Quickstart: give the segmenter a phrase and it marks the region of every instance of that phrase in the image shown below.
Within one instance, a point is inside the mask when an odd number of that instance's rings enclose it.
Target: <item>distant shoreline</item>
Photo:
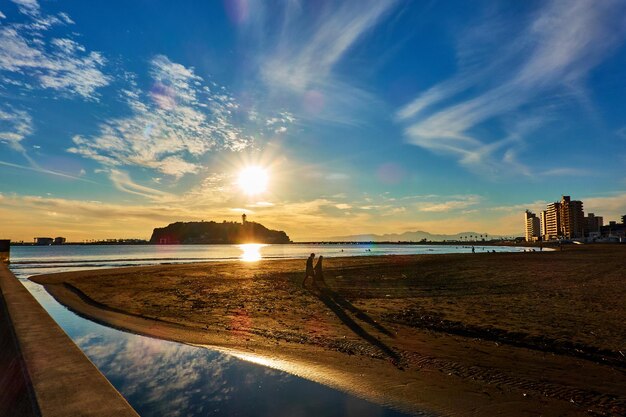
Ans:
[[[296,241],[288,243],[271,243],[271,245],[389,245],[452,246],[474,247],[489,246],[509,246],[532,247],[554,247],[559,246],[559,241],[535,242],[504,241],[474,242],[467,242],[463,241],[455,242],[448,241],[444,242],[440,241],[416,242],[412,241]],[[124,246],[188,246],[211,245],[237,245],[254,243],[256,242],[230,243],[189,243],[167,244],[150,243],[149,241],[139,242],[69,242],[57,245],[39,245],[35,243],[27,242],[15,242],[11,241],[11,246],[38,246],[42,247],[53,246],[113,246],[117,245]],[[587,243],[587,245],[593,245],[597,243]],[[564,242],[563,243],[568,244],[571,242]],[[265,245],[267,243],[260,243]]]

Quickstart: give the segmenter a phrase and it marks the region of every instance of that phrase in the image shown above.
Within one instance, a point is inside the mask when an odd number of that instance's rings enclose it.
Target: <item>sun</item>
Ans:
[[[267,189],[268,177],[267,171],[261,167],[254,166],[248,167],[241,171],[238,178],[238,184],[244,193],[251,195],[262,193]]]

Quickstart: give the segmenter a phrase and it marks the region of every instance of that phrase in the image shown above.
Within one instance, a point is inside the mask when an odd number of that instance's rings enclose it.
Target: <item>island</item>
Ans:
[[[236,244],[255,243],[278,244],[292,243],[289,237],[284,231],[271,230],[259,223],[247,221],[244,215],[242,223],[224,221],[220,223],[213,221],[191,222],[178,222],[170,224],[168,226],[154,229],[150,241],[151,244]]]

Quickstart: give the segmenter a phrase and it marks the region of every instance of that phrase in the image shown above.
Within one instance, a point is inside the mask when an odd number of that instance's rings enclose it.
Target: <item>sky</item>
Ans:
[[[471,232],[523,236],[523,210],[537,211],[566,194],[583,201],[585,211],[604,217],[605,223],[626,214],[626,0],[473,1],[331,0],[100,1],[0,0],[0,236],[29,242],[36,236],[64,236],[71,241],[112,238],[149,238],[153,228],[177,221],[238,221],[242,213],[270,228],[285,230],[294,241],[367,233],[381,234],[420,230],[436,233]],[[244,192],[238,181],[241,171],[256,166],[268,173],[267,189],[255,194]]]

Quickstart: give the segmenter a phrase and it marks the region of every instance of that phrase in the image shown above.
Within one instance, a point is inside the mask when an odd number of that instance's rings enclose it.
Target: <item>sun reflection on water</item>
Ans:
[[[242,254],[240,257],[241,260],[247,262],[252,262],[261,260],[262,258],[260,250],[263,247],[268,245],[262,244],[256,244],[253,243],[249,244],[242,244],[237,246],[242,250]]]

